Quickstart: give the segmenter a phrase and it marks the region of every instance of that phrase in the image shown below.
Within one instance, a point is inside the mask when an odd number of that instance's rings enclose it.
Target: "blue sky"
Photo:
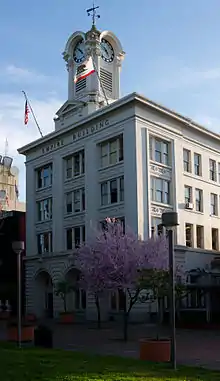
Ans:
[[[192,118],[217,132],[220,131],[220,52],[219,44],[220,26],[219,20],[220,8],[220,0],[138,0],[131,2],[124,0],[101,0],[96,4],[100,5],[100,18],[96,26],[102,30],[109,29],[118,36],[126,53],[125,59],[123,63],[121,83],[122,95],[136,91],[153,100]],[[24,159],[15,153],[18,147],[38,137],[38,132],[32,120],[26,128],[23,124],[24,101],[20,90],[25,90],[30,99],[40,125],[45,134],[53,129],[53,118],[57,109],[67,98],[67,75],[62,55],[68,37],[76,30],[87,31],[91,25],[91,20],[84,11],[93,4],[90,0],[80,2],[71,0],[40,0],[36,2],[7,0],[0,3],[0,44],[1,48],[0,61],[0,150],[4,152],[4,139],[8,138],[9,150],[21,172],[20,181],[21,200],[25,198],[25,180]]]

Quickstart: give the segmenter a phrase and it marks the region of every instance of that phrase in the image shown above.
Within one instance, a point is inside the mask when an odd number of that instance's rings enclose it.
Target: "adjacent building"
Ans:
[[[69,38],[63,55],[66,62],[68,75],[68,99],[56,114],[54,132],[19,149],[19,153],[26,156],[26,199],[27,203],[26,222],[26,298],[27,310],[41,316],[46,313],[57,315],[62,309],[61,301],[54,293],[54,284],[64,278],[74,282],[77,276],[74,265],[74,249],[90,235],[92,225],[100,224],[106,217],[116,217],[144,238],[161,233],[161,214],[166,211],[177,211],[179,216],[179,225],[175,232],[175,249],[176,261],[183,266],[186,271],[210,270],[219,255],[220,203],[220,136],[208,130],[199,124],[136,93],[120,98],[120,72],[123,59],[125,54],[117,37],[109,31],[100,32],[93,26],[89,33],[76,32]],[[69,309],[73,309],[88,318],[92,318],[96,315],[92,298],[83,289],[69,296]],[[122,307],[123,295],[113,294],[103,306],[103,316],[107,319],[119,313]],[[92,55],[97,72],[74,83],[74,73],[84,70],[82,64],[88,55]],[[197,295],[187,299],[186,306],[207,311],[208,298]],[[146,320],[150,310],[144,305],[138,303],[133,312],[133,319]]]

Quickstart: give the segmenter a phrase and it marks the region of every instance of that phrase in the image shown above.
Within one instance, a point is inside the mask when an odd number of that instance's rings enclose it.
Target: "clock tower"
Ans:
[[[121,65],[125,54],[123,50],[120,42],[116,36],[110,31],[99,31],[95,25],[95,19],[100,17],[96,13],[97,7],[87,10],[88,14],[92,14],[92,28],[86,33],[79,31],[72,34],[67,41],[63,55],[66,64],[68,75],[68,100],[57,113],[58,117],[64,116],[66,108],[70,111],[70,107],[79,110],[78,118],[83,117],[119,99],[120,95],[120,75]],[[87,76],[83,75],[86,65],[89,60],[92,65],[93,70],[91,74]],[[56,129],[62,128],[57,122]],[[80,80],[73,80],[78,77]]]

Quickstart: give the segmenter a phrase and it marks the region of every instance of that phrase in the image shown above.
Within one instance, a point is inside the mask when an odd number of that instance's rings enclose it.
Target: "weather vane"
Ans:
[[[98,6],[95,7],[94,2],[93,0],[93,6],[92,8],[85,10],[87,11],[87,15],[89,16],[92,15],[92,23],[94,27],[96,19],[96,18],[100,18],[100,16],[101,15],[97,14],[97,9],[100,7]]]

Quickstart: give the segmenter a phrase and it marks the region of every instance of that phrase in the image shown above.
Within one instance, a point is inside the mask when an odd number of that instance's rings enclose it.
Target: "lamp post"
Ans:
[[[22,241],[15,241],[12,243],[12,247],[13,251],[17,254],[17,315],[18,335],[18,345],[20,349],[21,347],[21,255],[24,250],[24,242]]]
[[[169,250],[169,279],[170,277],[169,284],[169,303],[170,314],[171,336],[171,362],[173,369],[176,369],[176,337],[175,306],[175,260],[174,253],[173,230],[174,227],[178,226],[178,214],[175,212],[167,212],[162,214],[162,225],[168,230]]]

